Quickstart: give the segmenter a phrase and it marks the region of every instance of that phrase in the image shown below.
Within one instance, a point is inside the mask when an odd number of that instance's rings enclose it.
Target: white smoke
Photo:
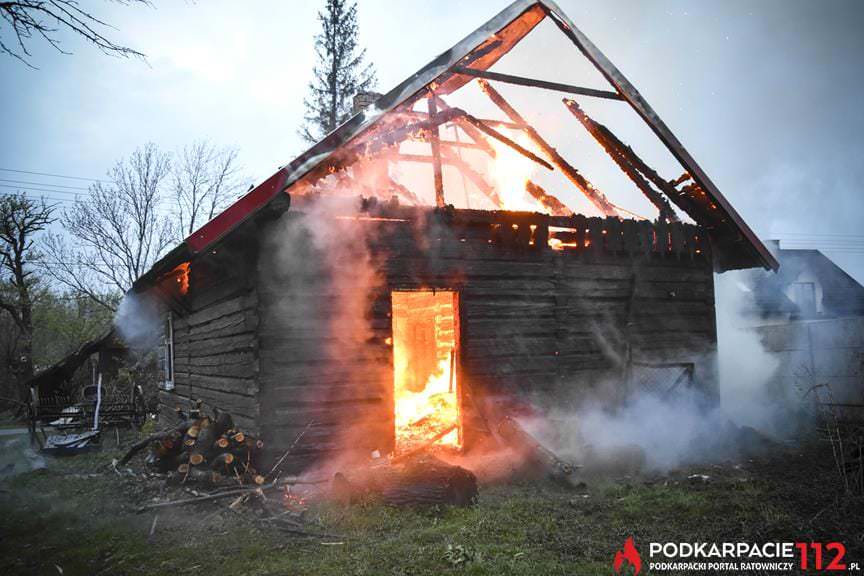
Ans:
[[[768,431],[772,431],[785,406],[784,402],[769,392],[769,384],[779,365],[779,360],[765,349],[757,332],[747,328],[748,321],[744,311],[753,308],[750,274],[746,271],[734,271],[715,276],[715,296],[717,311],[718,357],[720,406],[738,425],[748,425]]]
[[[113,321],[115,326],[126,345],[135,350],[147,350],[156,346],[162,329],[162,317],[159,312],[155,300],[147,297],[129,292],[125,295],[118,308]]]
[[[741,426],[748,426],[768,435],[775,431],[775,424],[784,413],[785,404],[774,402],[767,390],[779,362],[765,350],[757,334],[747,329],[743,313],[748,295],[740,286],[747,286],[747,274],[732,272],[716,277],[716,300],[718,335],[718,353],[702,359],[703,363],[717,362],[719,370],[717,394],[703,393],[698,369],[696,379],[691,388],[680,386],[667,397],[645,391],[632,395],[621,402],[596,399],[585,403],[574,412],[550,414],[549,421],[556,423],[554,434],[535,423],[527,423],[556,449],[591,468],[628,468],[632,461],[642,457],[633,454],[641,451],[647,470],[664,471],[688,464],[737,456],[740,442],[751,442],[754,436]],[[593,384],[593,389],[620,389],[620,379],[608,382]]]

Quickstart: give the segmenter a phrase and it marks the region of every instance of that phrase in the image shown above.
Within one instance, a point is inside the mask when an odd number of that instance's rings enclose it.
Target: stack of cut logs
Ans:
[[[151,449],[146,461],[147,465],[160,472],[171,474],[169,481],[176,483],[195,483],[214,486],[221,484],[263,484],[266,478],[257,472],[258,457],[263,446],[262,441],[235,428],[231,415],[226,412],[216,412],[213,418],[203,415],[198,411],[194,411],[176,428],[153,435],[133,446],[120,463],[127,463],[134,454],[149,445]]]

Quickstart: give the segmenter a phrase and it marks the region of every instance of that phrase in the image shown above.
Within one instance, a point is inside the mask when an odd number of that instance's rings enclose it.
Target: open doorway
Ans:
[[[394,392],[395,450],[400,453],[425,445],[432,444],[459,449],[462,445],[461,412],[458,375],[458,293],[453,291],[392,291],[392,318],[394,365]]]

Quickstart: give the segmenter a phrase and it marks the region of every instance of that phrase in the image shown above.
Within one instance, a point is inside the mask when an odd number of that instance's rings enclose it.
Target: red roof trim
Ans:
[[[193,254],[198,254],[223,237],[241,223],[250,215],[266,204],[282,190],[287,176],[282,169],[263,182],[189,236],[185,242]]]

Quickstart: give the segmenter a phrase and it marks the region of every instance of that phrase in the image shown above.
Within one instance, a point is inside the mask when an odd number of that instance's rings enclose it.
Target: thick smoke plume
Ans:
[[[742,310],[747,291],[739,288],[746,283],[746,275],[730,272],[716,278],[718,349],[716,356],[703,359],[707,363],[717,361],[719,374],[716,395],[709,389],[705,393],[698,372],[691,388],[680,387],[667,397],[648,391],[636,391],[622,402],[599,399],[589,400],[574,412],[551,412],[548,417],[525,423],[559,451],[585,463],[587,467],[620,472],[642,457],[637,454],[641,448],[647,470],[664,471],[688,464],[735,457],[742,438],[742,426],[748,426],[767,434],[776,432],[775,425],[787,406],[774,401],[767,389],[779,362],[764,349],[758,335],[746,328]],[[595,388],[610,390],[620,386],[620,381],[595,384]]]
[[[374,397],[385,397],[379,391],[393,376],[375,357],[381,355],[381,346],[370,346],[375,334],[369,319],[375,293],[381,283],[380,271],[369,245],[370,222],[358,219],[359,197],[346,191],[326,190],[324,194],[303,198],[268,231],[262,252],[261,289],[262,330],[272,341],[281,342],[272,350],[262,350],[271,371],[263,402],[281,405],[288,401],[322,415],[298,415],[297,407],[282,415],[277,407],[276,420],[308,427],[298,445],[300,452],[313,444],[337,458],[346,452],[361,452],[367,456],[387,442],[383,434],[360,434],[371,414],[380,406],[377,422],[386,421],[386,414]],[[267,440],[275,445],[290,446],[301,430],[293,428]],[[288,388],[280,387],[283,379]]]

